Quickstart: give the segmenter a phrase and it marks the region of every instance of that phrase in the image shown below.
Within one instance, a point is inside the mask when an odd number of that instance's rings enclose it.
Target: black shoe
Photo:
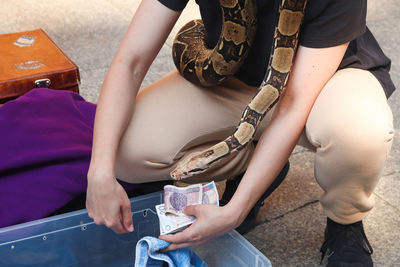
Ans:
[[[357,222],[352,224],[344,225],[335,222],[328,218],[327,221],[327,225],[325,231],[325,240],[320,250],[322,254],[321,259],[321,265],[325,255],[327,254],[328,261],[327,267],[368,267],[373,266],[371,255],[373,250],[364,232],[362,221]]]
[[[288,172],[290,165],[289,161],[288,161],[275,179],[270,186],[264,193],[252,208],[249,213],[245,219],[236,229],[240,234],[245,234],[251,229],[256,226],[256,220],[260,207],[264,206],[264,201],[282,182],[286,176]],[[234,194],[244,174],[241,174],[231,180],[227,180],[225,190],[222,197],[220,201],[220,205],[223,206],[227,204],[230,200]]]

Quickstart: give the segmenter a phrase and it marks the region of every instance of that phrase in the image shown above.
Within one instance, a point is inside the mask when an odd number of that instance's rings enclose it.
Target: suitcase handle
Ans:
[[[35,81],[34,83],[36,88],[49,88],[49,87],[51,83],[50,79],[46,78],[44,79],[40,79]]]

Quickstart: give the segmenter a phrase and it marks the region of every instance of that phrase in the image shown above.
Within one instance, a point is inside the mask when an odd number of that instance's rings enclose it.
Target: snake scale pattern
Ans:
[[[298,41],[298,36],[304,13],[307,0],[282,0],[279,9],[279,17],[275,29],[272,49],[266,74],[257,93],[245,109],[238,125],[233,134],[215,145],[203,151],[190,154],[187,158],[179,162],[177,166],[170,174],[173,179],[178,180],[192,176],[205,171],[218,161],[234,152],[244,148],[252,139],[259,124],[265,115],[277,102],[287,84],[297,47]],[[238,70],[250,48],[256,31],[256,0],[219,0],[222,9],[223,17],[221,35],[216,46],[212,49],[208,48],[205,43],[206,36],[204,26],[200,20],[191,21],[179,31],[174,41],[173,50],[174,62],[181,74],[189,81],[204,86],[216,85],[232,75]]]

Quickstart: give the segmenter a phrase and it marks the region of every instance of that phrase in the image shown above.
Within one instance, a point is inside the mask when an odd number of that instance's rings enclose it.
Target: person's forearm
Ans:
[[[233,211],[239,214],[238,221],[242,220],[279,173],[287,160],[296,144],[301,133],[305,126],[309,114],[315,101],[322,89],[325,85],[335,73],[347,48],[348,42],[337,46],[317,49],[299,46],[289,83],[276,108],[270,123],[264,132],[259,141],[256,149],[245,174],[235,194],[227,206],[233,215]]]
[[[114,163],[120,139],[129,123],[133,112],[136,96],[145,75],[148,69],[164,43],[167,37],[179,16],[180,12],[174,11],[167,8],[156,0],[152,1],[142,1],[133,18],[123,39],[119,49],[113,61],[103,84],[96,112],[94,131],[92,157],[88,176],[105,176],[109,177],[114,176]],[[155,21],[149,14],[157,18]]]
[[[114,161],[120,138],[125,130],[132,115],[136,95],[145,74],[145,69],[133,66],[123,60],[119,60],[117,56],[114,60],[104,81],[98,103],[95,120],[93,142],[92,156],[89,173],[97,172],[110,176],[114,176]]]
[[[241,182],[237,191],[229,204],[233,209],[240,213],[239,221],[242,221],[260,197],[271,184],[282,168],[293,150],[304,126],[308,114],[304,112],[297,112],[292,109],[283,111],[279,115],[275,114],[268,127],[264,132],[259,141],[256,149],[245,174]]]

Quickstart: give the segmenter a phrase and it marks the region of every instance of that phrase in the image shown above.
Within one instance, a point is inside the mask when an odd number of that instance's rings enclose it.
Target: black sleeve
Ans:
[[[175,11],[182,11],[185,7],[187,4],[189,0],[157,0],[165,6]]]
[[[329,47],[339,45],[353,40],[364,33],[366,29],[366,11],[367,5],[366,0],[333,0],[324,2],[327,4],[323,6],[321,1],[309,1],[307,8],[306,6],[305,16],[299,39],[300,44],[306,47],[317,48]]]

